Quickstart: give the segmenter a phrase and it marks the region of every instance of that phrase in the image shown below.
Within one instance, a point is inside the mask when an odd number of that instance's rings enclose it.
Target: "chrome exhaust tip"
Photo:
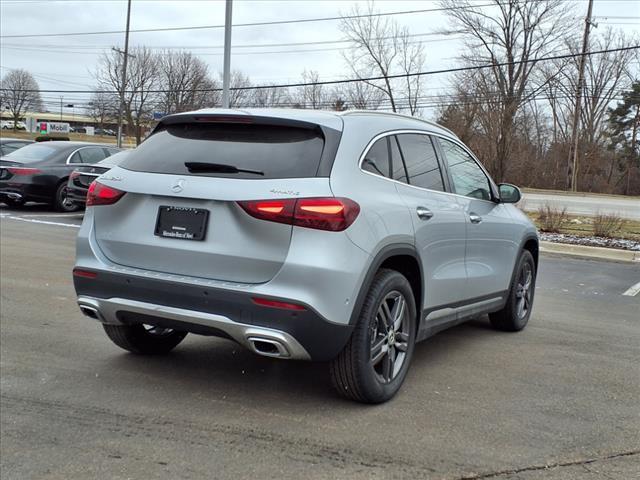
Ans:
[[[289,352],[284,344],[274,339],[258,337],[249,337],[247,340],[253,351],[260,355],[278,358],[286,358],[291,356]]]
[[[95,320],[102,321],[103,321],[102,317],[97,309],[93,307],[85,305],[79,304],[79,307],[82,313],[86,316]]]

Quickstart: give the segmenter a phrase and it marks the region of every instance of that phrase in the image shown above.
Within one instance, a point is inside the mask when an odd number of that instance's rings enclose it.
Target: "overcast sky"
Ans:
[[[323,80],[351,77],[338,48],[348,47],[345,43],[287,46],[267,46],[272,44],[337,41],[342,40],[337,21],[264,26],[236,27],[233,31],[232,67],[248,74],[254,83],[287,83],[299,81],[303,69],[317,70]],[[125,34],[98,35],[28,38],[2,38],[0,63],[2,76],[14,68],[25,68],[33,73],[42,89],[63,90],[81,90],[93,88],[92,75],[100,52],[113,46],[123,47]],[[124,30],[127,0],[0,0],[0,24],[2,37],[13,35]],[[132,0],[131,29],[137,29],[219,25],[224,23],[224,1]],[[233,0],[233,24],[338,16],[349,12],[358,1],[310,0],[267,1]],[[222,69],[223,29],[210,29],[130,34],[131,46],[145,45],[151,47],[182,47],[197,53],[215,73]],[[640,30],[640,0],[594,0],[594,14],[599,25],[597,31],[608,27],[619,28],[630,34]],[[426,70],[452,67],[461,51],[461,41],[454,35],[424,37],[426,50]],[[447,26],[447,17],[438,11],[392,16],[397,22],[408,27],[411,34],[428,34]],[[376,0],[376,8],[382,12],[437,8],[437,0]],[[586,14],[587,0],[567,1],[567,8],[575,10],[577,23]],[[57,111],[61,93],[44,93],[43,97],[49,109]],[[446,84],[446,75],[429,77],[429,89],[442,89]],[[63,94],[65,103],[86,101],[86,94]],[[477,0],[478,5],[488,0]]]

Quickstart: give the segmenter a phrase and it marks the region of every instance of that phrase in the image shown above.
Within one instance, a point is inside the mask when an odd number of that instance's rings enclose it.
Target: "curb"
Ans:
[[[591,258],[623,262],[636,263],[640,263],[640,252],[636,251],[625,250],[609,248],[578,245],[550,242],[548,241],[540,241],[540,251],[543,253],[549,253],[573,256],[587,258]]]

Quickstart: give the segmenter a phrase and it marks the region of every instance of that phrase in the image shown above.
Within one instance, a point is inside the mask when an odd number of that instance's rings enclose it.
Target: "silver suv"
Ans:
[[[535,227],[513,204],[521,198],[518,188],[508,184],[495,185],[473,154],[451,132],[435,124],[404,116],[377,112],[337,112],[257,109],[253,110],[203,110],[164,117],[147,140],[119,166],[102,175],[90,187],[84,221],[78,237],[74,282],[81,311],[102,323],[107,334],[116,345],[138,354],[166,354],[183,340],[187,332],[228,338],[266,357],[329,361],[332,381],[340,394],[360,402],[383,402],[395,395],[405,378],[416,343],[444,329],[486,313],[499,330],[518,331],[525,327],[531,314],[538,257],[538,240]]]

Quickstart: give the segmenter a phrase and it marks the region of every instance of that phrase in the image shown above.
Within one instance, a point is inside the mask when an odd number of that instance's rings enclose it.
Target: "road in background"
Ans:
[[[530,480],[634,479],[640,459],[640,381],[640,296],[622,295],[640,280],[640,266],[543,256],[533,316],[527,330],[514,334],[493,331],[484,318],[446,331],[419,345],[404,386],[394,401],[378,406],[364,406],[339,399],[330,389],[326,364],[282,361],[257,356],[226,340],[191,335],[168,356],[143,357],[125,353],[109,342],[99,324],[80,315],[71,282],[76,227],[81,217],[56,216],[31,209],[19,212],[0,210],[0,283],[2,287],[0,334],[0,468],[3,480],[31,478],[190,479],[210,478],[355,479],[384,478],[484,478]]]
[[[640,199],[636,197],[611,196],[582,194],[542,193],[537,192],[533,193],[524,193],[524,198],[521,207],[528,211],[534,211],[547,204],[561,209],[566,208],[568,214],[595,216],[600,213],[605,214],[614,214],[630,220],[640,220]]]

